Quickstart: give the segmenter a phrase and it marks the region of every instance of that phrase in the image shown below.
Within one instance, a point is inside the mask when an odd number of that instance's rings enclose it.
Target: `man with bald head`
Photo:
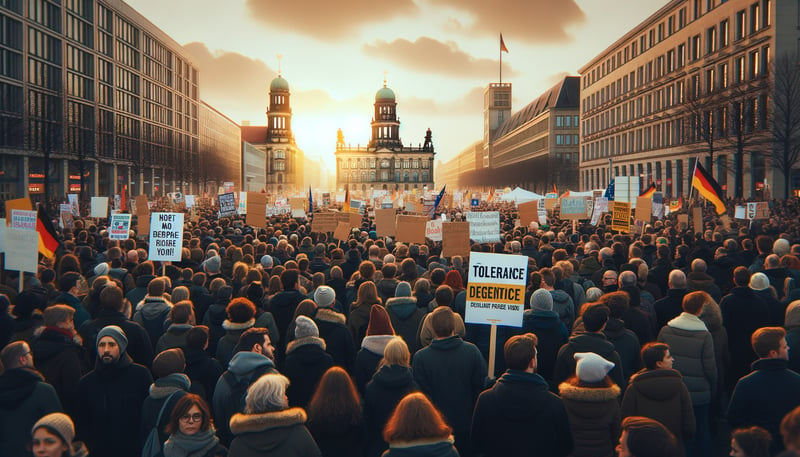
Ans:
[[[697,258],[691,264],[691,271],[686,277],[686,288],[689,292],[698,291],[702,291],[707,292],[718,304],[722,297],[722,293],[720,289],[714,282],[714,278],[707,274],[707,264],[705,260]]]
[[[682,311],[683,298],[687,293],[687,279],[685,274],[680,269],[674,269],[669,273],[668,280],[668,289],[664,298],[657,300],[654,304],[657,322],[657,328],[661,328],[665,325],[672,319],[678,316]]]

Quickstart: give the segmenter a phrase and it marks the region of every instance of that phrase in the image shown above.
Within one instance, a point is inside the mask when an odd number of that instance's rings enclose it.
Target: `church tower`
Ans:
[[[384,79],[384,87],[378,90],[375,97],[374,110],[374,116],[371,123],[372,136],[368,146],[371,148],[402,148],[403,146],[399,136],[400,121],[397,117],[396,109],[397,105],[394,92],[390,88],[386,87],[386,82]]]
[[[267,113],[268,126],[267,131],[267,143],[288,143],[293,141],[293,137],[291,127],[291,122],[292,112],[290,102],[290,94],[288,82],[280,74],[270,83],[269,101],[270,101]]]
[[[297,147],[291,127],[292,110],[290,103],[290,91],[288,82],[279,74],[271,81],[269,91],[269,105],[267,111],[267,122],[265,152],[266,152],[267,192],[281,194],[298,190],[302,187],[304,178],[303,169],[304,156],[302,151]]]

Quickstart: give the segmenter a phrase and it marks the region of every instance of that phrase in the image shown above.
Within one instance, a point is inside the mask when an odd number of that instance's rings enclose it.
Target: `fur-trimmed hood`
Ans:
[[[565,399],[588,402],[602,402],[618,398],[621,394],[621,390],[615,383],[608,387],[587,387],[579,386],[574,382],[567,381],[559,384],[559,395]]]
[[[708,329],[703,321],[698,317],[692,314],[683,311],[681,314],[668,322],[667,325],[670,327],[688,331],[708,331]]]
[[[369,351],[377,355],[383,356],[387,344],[398,336],[393,335],[372,335],[370,336],[365,336],[362,342],[361,348]]]
[[[307,417],[306,413],[302,408],[294,407],[282,411],[254,414],[248,414],[236,413],[230,420],[230,426],[231,430],[236,436],[245,433],[253,433],[266,431],[271,429],[301,424],[305,424]]]
[[[346,316],[330,308],[326,308],[318,308],[314,317],[315,320],[334,323],[338,323],[342,325],[346,325]]]
[[[291,353],[299,347],[309,345],[315,345],[319,347],[324,351],[326,350],[326,343],[322,338],[314,336],[309,336],[296,339],[288,343],[286,353],[287,355]]]
[[[255,320],[256,319],[252,318],[246,322],[240,323],[236,323],[229,321],[231,320],[226,319],[222,324],[223,329],[227,330],[234,331],[238,330],[243,331],[253,327],[255,324]]]

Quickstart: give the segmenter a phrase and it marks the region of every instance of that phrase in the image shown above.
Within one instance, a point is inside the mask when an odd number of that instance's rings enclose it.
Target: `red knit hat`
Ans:
[[[367,336],[378,335],[394,335],[395,333],[387,312],[383,306],[377,304],[373,304],[370,311],[370,316],[369,323],[366,334]]]

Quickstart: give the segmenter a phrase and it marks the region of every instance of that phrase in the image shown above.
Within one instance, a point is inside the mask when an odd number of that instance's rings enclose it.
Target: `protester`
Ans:
[[[220,443],[216,433],[208,404],[199,396],[192,394],[186,394],[177,401],[171,411],[166,430],[169,436],[164,444],[163,457],[186,457],[190,456],[203,457],[226,457],[228,453],[227,449]]]
[[[87,457],[89,453],[84,443],[74,441],[75,433],[75,428],[72,420],[68,415],[61,413],[50,413],[39,419],[34,425],[31,430],[32,441],[31,442],[31,449],[36,457]]]
[[[448,425],[443,416],[425,395],[421,393],[410,393],[400,401],[386,425],[383,432],[384,440],[389,444],[389,448],[382,457],[396,457],[434,455],[438,457],[459,457],[459,453],[453,445],[452,429]]]
[[[340,367],[332,367],[326,371],[319,383],[307,409],[308,413],[308,428],[320,449],[323,457],[332,457],[350,455],[363,455],[366,441],[366,425],[364,421],[358,393],[352,380],[345,370]]]

